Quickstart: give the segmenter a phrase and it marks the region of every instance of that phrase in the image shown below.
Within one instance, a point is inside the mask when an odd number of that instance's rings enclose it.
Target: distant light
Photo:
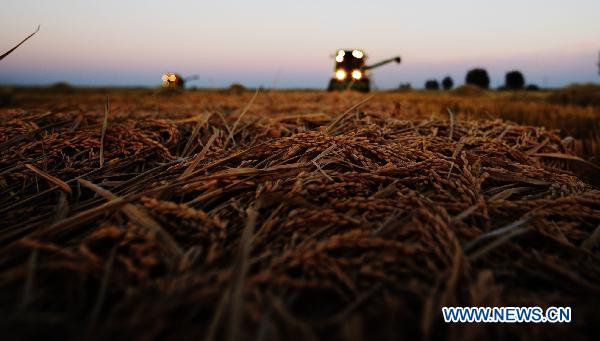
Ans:
[[[358,50],[353,50],[352,54],[355,58],[359,59],[363,58],[364,55],[362,51]]]
[[[335,59],[336,61],[336,62],[340,63],[343,62],[344,58],[344,56],[340,54],[338,54]]]
[[[360,80],[362,77],[362,72],[359,70],[353,70],[351,76],[352,74],[352,78],[356,80]]]
[[[347,76],[347,72],[346,71],[342,69],[338,69],[335,74],[336,79],[341,80],[339,81],[345,80]]]

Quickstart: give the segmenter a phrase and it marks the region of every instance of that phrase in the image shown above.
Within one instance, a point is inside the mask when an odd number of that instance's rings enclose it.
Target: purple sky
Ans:
[[[190,85],[202,87],[223,87],[237,81],[247,86],[323,88],[331,76],[335,51],[340,48],[362,48],[373,62],[399,54],[403,59],[402,65],[387,65],[373,72],[373,81],[378,88],[395,88],[400,83],[410,82],[415,87],[422,87],[426,79],[439,79],[450,74],[460,85],[467,70],[478,65],[489,70],[493,86],[502,85],[505,71],[519,69],[524,73],[528,82],[550,87],[579,82],[598,82],[597,61],[600,48],[600,1],[508,0],[497,2],[463,0],[410,2],[386,0],[376,1],[277,1],[273,0],[235,1],[131,1],[4,0],[0,17],[0,51],[5,51],[41,24],[41,32],[0,63],[0,84],[49,84],[59,81],[82,85],[158,86],[162,72],[175,71],[185,75],[198,74],[201,78]]]

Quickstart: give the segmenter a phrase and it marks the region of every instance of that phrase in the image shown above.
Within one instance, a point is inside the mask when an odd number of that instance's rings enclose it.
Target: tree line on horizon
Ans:
[[[510,90],[512,91],[525,90],[533,91],[541,89],[535,84],[530,84],[526,85],[525,78],[522,72],[518,70],[507,71],[505,75],[505,83],[497,90]],[[465,84],[469,85],[476,86],[482,89],[490,89],[490,78],[486,70],[478,67],[468,71],[465,78]],[[437,91],[441,89],[446,90],[451,90],[454,86],[454,80],[449,76],[445,76],[440,83],[437,79],[430,79],[426,80],[424,87],[427,90]],[[411,87],[409,83],[400,84],[400,89],[410,89]]]

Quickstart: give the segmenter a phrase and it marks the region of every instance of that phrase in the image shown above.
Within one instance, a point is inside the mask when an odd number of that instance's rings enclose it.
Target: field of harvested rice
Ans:
[[[367,95],[349,92],[197,91],[32,89],[12,92],[0,112],[0,334],[7,338],[106,339],[305,340],[328,339],[430,339],[569,338],[573,340],[591,338],[599,321],[600,279],[600,107],[551,103],[548,94],[375,93]],[[571,324],[445,324],[441,312],[442,306],[572,306]]]

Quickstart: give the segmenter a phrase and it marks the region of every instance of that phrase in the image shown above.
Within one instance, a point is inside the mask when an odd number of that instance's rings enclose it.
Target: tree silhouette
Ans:
[[[401,83],[399,86],[399,90],[411,90],[412,88],[411,84],[407,82],[408,83]]]
[[[509,90],[519,90],[523,88],[525,84],[525,79],[523,75],[520,71],[514,70],[515,71],[510,71],[506,73],[505,78],[505,88]]]
[[[439,90],[440,86],[439,87],[439,82],[436,80],[427,80],[425,83],[425,89],[430,90]]]
[[[449,90],[453,88],[454,83],[451,77],[450,76],[446,76],[442,81],[442,85],[444,90]]]
[[[486,70],[481,68],[476,68],[471,70],[467,73],[465,82],[468,84],[477,86],[484,89],[489,89],[490,79]]]

